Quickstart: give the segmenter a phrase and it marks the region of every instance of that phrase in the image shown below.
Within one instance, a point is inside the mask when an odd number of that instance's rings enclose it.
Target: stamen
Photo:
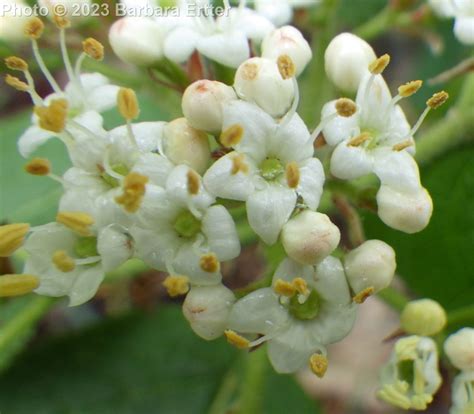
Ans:
[[[16,224],[9,224],[0,226],[0,257],[9,257],[18,249],[23,245],[26,236],[30,230],[30,225],[25,223],[18,223]]]
[[[175,297],[180,296],[185,294],[189,291],[190,287],[189,282],[189,278],[185,276],[174,275],[172,276],[168,276],[163,282],[164,287],[166,288],[168,293],[170,297]]]
[[[423,85],[423,81],[419,80],[415,80],[402,85],[398,88],[398,92],[400,96],[404,98],[409,97],[413,95],[418,92],[418,91],[421,87]]]
[[[0,276],[0,297],[10,297],[24,295],[30,293],[39,287],[40,283],[40,279],[36,276],[27,274],[10,274],[8,275]]]
[[[300,171],[297,162],[294,161],[287,164],[286,167],[285,173],[288,186],[290,188],[294,189],[298,187],[300,180]]]
[[[138,118],[140,112],[137,98],[135,93],[132,89],[126,88],[121,88],[118,93],[117,104],[118,102],[118,109],[122,117],[127,121],[131,121]]]
[[[217,257],[214,253],[208,253],[201,256],[199,264],[201,269],[206,272],[211,273],[215,273],[219,271],[220,269],[220,263]]]
[[[82,91],[82,85],[78,81],[75,76],[75,75],[68,52],[67,48],[66,35],[66,30],[70,25],[69,19],[55,15],[54,18],[56,25],[60,29],[59,33],[60,37],[60,47],[63,60],[69,80],[77,85],[80,91]]]
[[[378,58],[369,65],[369,71],[374,75],[378,75],[384,72],[384,71],[390,62],[390,55],[388,54],[384,54],[384,55]]]
[[[88,38],[82,42],[84,53],[91,58],[95,60],[99,61],[103,60],[104,56],[104,47],[100,42],[93,38]]]
[[[396,144],[392,147],[392,150],[399,152],[413,145],[415,145],[414,144],[413,140],[409,139],[406,140]]]
[[[284,80],[289,79],[294,77],[296,72],[295,66],[293,60],[287,55],[280,55],[277,61],[278,69],[281,75]]]
[[[18,78],[9,74],[8,73],[5,77],[5,83],[18,91],[23,92],[29,92],[30,88],[28,84],[22,81]]]
[[[353,100],[346,98],[341,98],[336,101],[335,106],[338,115],[344,117],[349,117],[353,116],[356,112],[357,110],[357,106]]]
[[[59,212],[56,217],[56,221],[61,224],[83,237],[88,237],[92,235],[90,228],[95,222],[93,218],[89,214],[81,212]]]
[[[54,252],[52,257],[52,261],[56,268],[62,272],[67,273],[72,271],[75,269],[76,265],[73,259],[68,255],[66,251],[62,250],[57,250],[59,251]]]
[[[46,176],[50,174],[51,172],[51,164],[49,160],[48,159],[40,158],[35,158],[28,162],[25,166],[25,171],[29,174],[37,176]]]
[[[135,172],[131,172],[125,177],[123,189],[123,194],[115,198],[116,202],[121,205],[122,205],[125,210],[130,213],[135,213],[140,207],[144,196],[146,191],[146,185],[150,178]]]
[[[369,140],[372,138],[371,134],[367,132],[364,132],[359,135],[351,139],[347,144],[347,146],[357,147],[359,146],[368,140]]]
[[[35,17],[31,19],[30,19],[25,26],[24,32],[25,36],[29,37],[31,39],[35,40],[40,39],[44,31],[44,24],[41,19],[37,18],[39,17]]]
[[[242,154],[234,154],[236,155],[232,157],[233,166],[232,164],[231,175],[235,175],[240,172],[247,174],[249,171],[249,167],[247,163],[245,161],[245,156]]]
[[[358,304],[361,304],[365,302],[369,297],[373,295],[375,291],[374,287],[369,287],[363,290],[353,297],[353,301]]]
[[[294,296],[296,292],[296,288],[293,283],[288,282],[281,279],[278,279],[275,283],[273,287],[274,292],[281,296],[290,297],[290,298]]]
[[[65,129],[68,112],[68,101],[65,99],[58,99],[51,101],[50,106],[38,106],[34,108],[34,113],[38,116],[39,120],[39,125],[42,129],[53,132],[58,133],[62,132]]]
[[[61,16],[57,14],[54,14],[53,19],[54,22],[58,29],[62,30],[65,29],[70,28],[71,24],[70,20],[64,16]]]
[[[26,61],[18,57],[14,56],[10,56],[5,59],[5,65],[6,65],[8,69],[13,70],[24,72],[28,70],[28,65]]]
[[[311,292],[308,287],[307,283],[303,278],[299,277],[296,277],[292,282],[293,285],[296,291],[300,294],[306,296],[308,296]]]
[[[448,93],[444,91],[442,91],[434,94],[426,103],[429,108],[433,109],[437,109],[447,101],[449,97]]]
[[[200,187],[201,182],[200,177],[194,170],[189,170],[187,174],[187,188],[190,195],[196,195],[199,193]]]
[[[234,124],[222,132],[220,136],[220,141],[223,146],[228,148],[233,147],[240,143],[243,137],[244,131],[243,127],[238,124]]]
[[[292,105],[289,110],[280,121],[280,127],[282,128],[284,127],[291,121],[295,114],[297,110],[300,100],[300,95],[299,86],[295,75],[291,78],[292,80],[294,91],[294,98],[292,104]]]
[[[250,344],[250,341],[238,334],[234,331],[230,330],[225,330],[224,333],[228,342],[232,345],[240,349],[248,349]]]
[[[247,80],[250,81],[255,80],[258,75],[258,66],[254,63],[244,63],[244,64],[242,68],[242,76],[243,80]]]
[[[316,353],[311,356],[309,361],[311,370],[314,374],[320,378],[323,378],[328,368],[328,359],[324,356],[321,354]]]

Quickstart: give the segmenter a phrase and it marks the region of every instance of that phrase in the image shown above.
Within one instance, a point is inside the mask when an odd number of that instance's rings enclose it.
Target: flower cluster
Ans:
[[[311,133],[297,112],[299,101],[298,78],[313,56],[309,45],[300,32],[290,25],[276,29],[265,20],[241,3],[239,9],[231,9],[228,16],[205,23],[200,18],[172,21],[139,20],[128,17],[114,25],[109,36],[114,50],[122,59],[146,66],[165,57],[176,62],[185,62],[194,51],[237,69],[232,87],[214,80],[201,79],[188,86],[181,100],[184,117],[168,122],[136,122],[141,108],[133,90],[112,85],[102,74],[81,72],[84,59],[103,60],[104,47],[92,37],[83,41],[83,52],[73,65],[66,46],[66,32],[71,23],[66,17],[54,16],[69,83],[62,89],[43,62],[38,43],[45,26],[37,17],[26,22],[25,33],[30,38],[37,63],[54,92],[43,99],[37,92],[27,63],[18,56],[6,59],[7,68],[24,74],[24,80],[7,74],[6,82],[18,90],[29,93],[34,105],[32,124],[18,140],[19,152],[27,158],[49,139],[58,139],[66,146],[72,165],[61,178],[53,173],[48,159],[32,158],[25,167],[28,173],[57,180],[63,189],[55,222],[34,228],[23,222],[0,227],[0,256],[9,256],[22,246],[28,254],[23,274],[3,276],[0,280],[0,295],[11,296],[32,292],[55,297],[69,296],[71,305],[80,305],[93,297],[106,274],[133,257],[169,275],[163,283],[171,297],[186,295],[182,309],[194,332],[209,340],[225,335],[230,343],[248,350],[267,342],[270,359],[277,372],[293,372],[307,365],[320,377],[328,368],[327,346],[346,337],[354,325],[358,304],[390,285],[396,269],[395,251],[381,240],[360,241],[350,252],[337,251],[342,234],[328,216],[317,211],[328,171],[333,179],[348,180],[375,172],[381,183],[377,196],[379,218],[392,227],[410,233],[422,230],[430,221],[432,201],[420,182],[418,167],[413,158],[415,133],[429,110],[443,104],[448,96],[443,91],[430,98],[419,122],[411,129],[398,102],[418,91],[422,81],[408,82],[393,99],[381,74],[389,62],[388,54],[377,59],[369,45],[347,33],[334,39],[326,52],[326,69],[331,80],[342,89],[357,91],[356,101],[344,97],[325,104],[320,125]],[[282,244],[286,256],[275,271],[271,283],[238,299],[222,282],[221,263],[238,257],[241,247],[235,223],[226,207],[235,202],[245,205],[249,226],[266,245]],[[388,376],[398,381],[381,393],[387,400],[421,408],[437,389],[435,349],[429,339],[411,338],[397,347]],[[325,172],[314,145],[321,133],[331,153],[330,170]],[[123,126],[106,130],[101,113],[115,107],[124,120]],[[401,374],[392,368],[401,360],[417,362],[412,382],[398,379]],[[261,40],[261,56],[250,57],[248,38]],[[155,32],[158,42],[139,41]],[[179,7],[190,5],[183,0]]]

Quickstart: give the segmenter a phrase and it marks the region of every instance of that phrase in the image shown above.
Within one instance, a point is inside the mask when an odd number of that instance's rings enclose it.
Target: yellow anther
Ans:
[[[219,271],[220,269],[220,263],[217,257],[214,253],[209,253],[202,255],[200,259],[200,268],[204,271],[210,273],[214,273]]]
[[[426,105],[432,109],[437,109],[447,101],[449,97],[448,93],[444,91],[443,91],[435,93],[426,103]]]
[[[9,224],[0,226],[0,257],[7,257],[11,255],[19,248],[24,244],[25,238],[28,233],[30,229],[29,224],[23,223],[19,223],[17,224]]]
[[[133,89],[126,88],[122,88],[119,90],[117,104],[118,102],[118,109],[123,118],[129,121],[136,119],[139,115],[140,111],[138,102],[137,97]]]
[[[391,148],[395,151],[401,151],[413,145],[415,143],[411,140],[406,140],[396,144]]]
[[[341,98],[336,101],[335,106],[338,115],[344,117],[350,117],[356,113],[357,109],[357,107],[354,101],[350,99],[346,98]]]
[[[359,135],[351,139],[347,144],[348,146],[357,147],[359,146],[368,140],[370,140],[372,137],[370,133],[364,132]]]
[[[415,80],[402,85],[398,88],[398,92],[400,96],[405,98],[414,95],[420,89],[423,84],[423,81],[419,80]]]
[[[39,39],[42,35],[44,31],[44,24],[41,19],[40,20],[38,17],[34,17],[28,21],[25,26],[24,31],[25,36],[35,40]]]
[[[125,177],[123,189],[123,194],[119,196],[115,199],[118,204],[122,205],[125,210],[130,213],[135,213],[140,207],[144,197],[146,190],[146,185],[149,180],[148,177],[135,172],[131,172]]]
[[[41,176],[46,176],[50,174],[51,170],[51,164],[49,160],[48,159],[40,158],[34,158],[24,166],[26,172],[32,175]]]
[[[328,366],[328,359],[324,356],[320,354],[316,353],[315,352],[310,358],[309,362],[311,370],[314,374],[320,378],[323,378],[327,370]]]
[[[11,274],[9,275],[0,276],[0,297],[10,297],[24,295],[29,293],[33,291],[40,286],[40,280],[37,276],[26,274]]]
[[[353,301],[358,304],[361,304],[365,302],[369,297],[373,295],[375,291],[374,287],[369,287],[363,290],[353,297]]]
[[[53,19],[53,20],[56,25],[58,29],[65,29],[70,28],[71,24],[70,20],[63,15],[65,10],[61,11],[61,15],[57,14],[54,14]],[[55,6],[58,7],[64,7],[66,6],[60,5]],[[58,12],[61,10],[57,10]]]
[[[281,279],[278,279],[275,283],[273,287],[273,290],[279,295],[288,297],[292,297],[294,296],[296,292],[296,288],[295,287],[292,283],[285,281]]]
[[[69,256],[66,251],[62,250],[57,250],[59,251],[54,252],[52,257],[52,261],[58,270],[65,273],[73,271],[76,267],[74,259]]]
[[[390,62],[390,55],[386,54],[385,54],[374,61],[369,65],[369,70],[372,74],[377,75],[383,73],[383,72],[386,68]]]
[[[163,282],[164,287],[167,289],[169,296],[174,297],[180,296],[185,294],[190,290],[189,282],[189,278],[185,276],[173,275],[175,276],[168,276]]]
[[[220,136],[220,141],[224,147],[233,147],[238,144],[239,144],[243,137],[244,131],[243,127],[238,124],[234,124],[222,132]]]
[[[28,65],[26,61],[21,58],[14,56],[10,56],[5,59],[5,64],[9,70],[15,70],[24,72],[28,70]]]
[[[201,182],[200,176],[193,170],[190,169],[187,174],[187,187],[189,194],[193,195],[197,195],[199,193]]]
[[[224,333],[228,342],[232,345],[240,349],[248,349],[251,342],[242,336],[231,330],[225,330]]]
[[[88,237],[92,235],[90,228],[94,223],[94,220],[89,214],[81,212],[59,212],[56,217],[56,221],[61,224],[62,224],[81,236]]]
[[[232,165],[231,174],[234,175],[240,172],[247,174],[249,171],[249,167],[247,163],[245,161],[245,156],[242,154],[234,154],[236,155],[232,157]]]
[[[300,294],[304,295],[308,295],[310,294],[310,290],[308,287],[307,283],[303,278],[299,277],[296,277],[292,282],[293,285],[296,291]]]
[[[296,70],[293,60],[287,55],[280,55],[277,61],[278,68],[281,75],[284,80],[289,79],[295,76]]]
[[[83,48],[84,53],[85,53],[91,58],[95,60],[99,61],[103,60],[104,56],[104,47],[100,42],[93,38],[88,38],[82,42]]]
[[[285,171],[286,179],[288,186],[288,187],[293,189],[297,188],[300,182],[300,171],[299,167],[297,163],[293,161],[294,162],[287,163]]]
[[[21,92],[28,92],[30,89],[29,85],[18,78],[8,74],[5,76],[5,80],[6,84],[15,89]]]
[[[65,128],[67,119],[68,111],[68,101],[64,99],[57,99],[52,101],[51,101],[50,105],[42,107],[38,106],[34,110],[39,119],[39,124],[42,129],[53,132],[58,133],[62,132]]]
[[[258,66],[254,63],[245,63],[242,68],[242,77],[244,80],[248,80],[250,81],[256,79],[256,78],[258,74]]]

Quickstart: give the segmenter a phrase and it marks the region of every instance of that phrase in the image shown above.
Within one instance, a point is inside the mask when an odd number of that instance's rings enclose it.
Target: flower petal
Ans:
[[[26,130],[18,140],[18,148],[20,153],[24,158],[28,158],[31,154],[50,139],[56,136],[54,133],[44,130],[35,125],[33,125]]]
[[[205,56],[223,65],[236,68],[243,62],[250,57],[250,51],[247,38],[243,32],[235,30],[230,32],[218,33],[210,36],[199,38],[197,45],[197,50]]]
[[[142,152],[154,152],[158,150],[160,142],[162,139],[163,129],[167,122],[143,122],[139,123],[136,123],[131,126],[139,148]],[[121,126],[110,131],[110,139],[113,141],[128,140],[129,138],[127,128],[126,126]]]
[[[188,27],[178,27],[173,30],[165,37],[164,46],[164,53],[167,58],[174,62],[183,63],[188,60],[196,48],[200,35],[198,32]]]
[[[334,257],[329,256],[318,265],[314,274],[314,285],[322,299],[326,302],[336,305],[349,304],[352,300],[342,264],[340,260]]]
[[[305,279],[309,284],[314,285],[314,270],[312,266],[304,265],[298,263],[293,260],[286,258],[281,262],[276,270],[272,280],[272,285],[276,284],[276,281],[280,279],[284,281],[291,282],[297,277],[301,277]]]
[[[216,254],[220,261],[230,260],[236,257],[240,254],[240,243],[235,224],[231,216],[224,206],[218,205],[208,209],[202,221],[202,231],[206,237],[209,245],[210,250]]]
[[[174,165],[166,158],[160,155],[153,153],[144,153],[146,154],[141,154],[132,169],[133,171],[148,177],[151,184],[164,187],[166,184],[167,179],[174,167]]]
[[[331,158],[331,173],[338,178],[343,179],[354,179],[368,174],[373,171],[373,160],[371,155],[363,147],[358,147],[348,146],[346,140],[337,146],[334,151]]]
[[[297,191],[303,198],[306,204],[308,205],[310,209],[315,210],[318,206],[322,195],[325,178],[324,171],[321,162],[316,158],[311,158],[308,160],[304,161],[299,165],[300,171],[300,182]]]
[[[244,33],[247,38],[258,42],[262,41],[265,36],[272,31],[275,27],[268,18],[248,8],[239,9],[237,8],[231,8],[227,16],[221,17],[217,19],[217,24],[221,26],[224,29],[232,25],[236,25]],[[237,18],[239,22],[236,22]]]
[[[273,185],[264,190],[255,192],[247,199],[247,211],[249,223],[252,228],[262,239],[267,244],[274,244],[277,240],[282,227],[288,220],[295,207],[297,198],[295,191],[277,185]]]
[[[358,123],[358,115],[354,114],[353,116],[347,117],[337,116],[326,124],[323,129],[323,133],[326,141],[329,145],[334,146],[347,139],[352,136],[356,136],[361,132]],[[337,112],[335,106],[337,100],[333,100],[325,104],[322,110],[322,121]]]
[[[96,293],[105,276],[105,273],[101,265],[96,265],[92,267],[82,267],[75,280],[72,286],[71,291],[69,294],[70,301],[69,306],[78,306],[90,300]]]
[[[102,264],[105,272],[108,272],[114,270],[129,259],[132,254],[130,238],[122,232],[115,229],[111,226],[109,226],[99,232],[97,244],[97,248],[100,255]]]

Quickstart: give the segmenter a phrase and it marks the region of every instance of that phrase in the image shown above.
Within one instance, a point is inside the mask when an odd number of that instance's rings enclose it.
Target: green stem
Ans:
[[[208,414],[222,414],[228,412],[229,403],[238,385],[238,379],[235,371],[235,367],[232,367],[226,374],[208,411]]]
[[[240,400],[239,413],[244,414],[262,414],[263,392],[268,364],[265,346],[255,351],[247,353],[245,356],[245,369],[241,392]]]
[[[377,296],[390,306],[396,311],[401,312],[409,301],[409,299],[402,293],[398,291],[392,287],[388,287],[377,294]]]
[[[474,326],[474,304],[449,312],[448,315],[448,327],[469,326]]]

